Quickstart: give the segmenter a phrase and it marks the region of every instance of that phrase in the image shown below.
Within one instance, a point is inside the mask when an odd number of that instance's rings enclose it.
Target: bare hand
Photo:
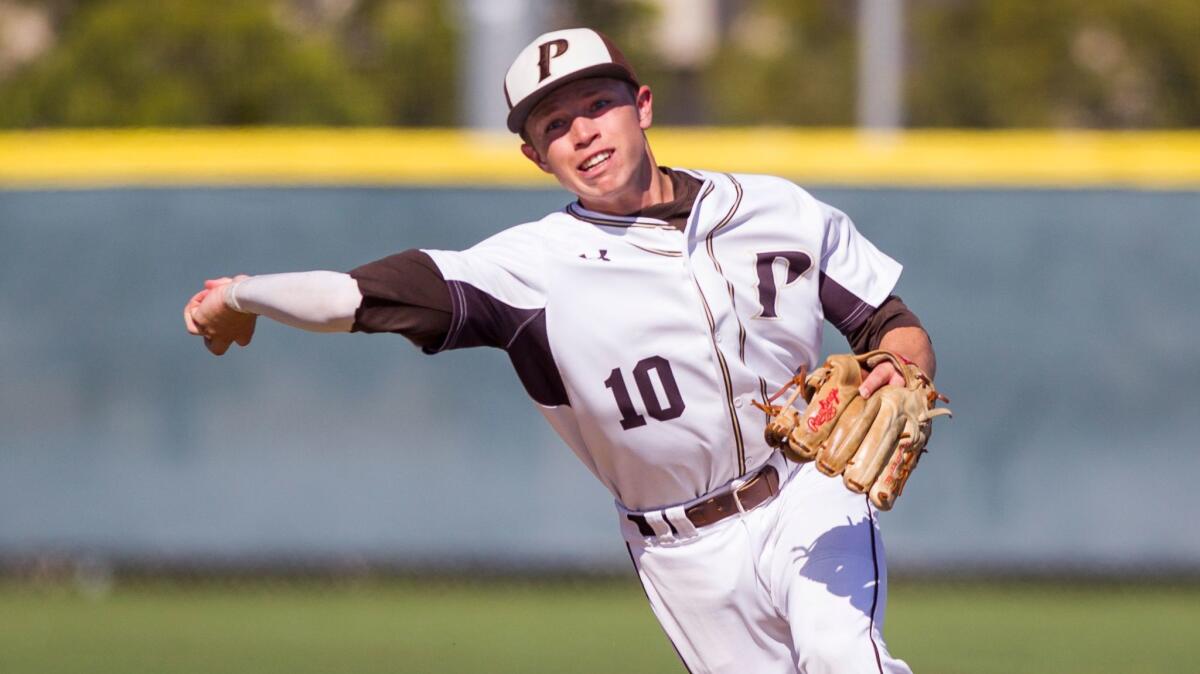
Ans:
[[[883,360],[871,370],[869,374],[860,386],[859,393],[861,397],[868,398],[877,390],[889,385],[905,386],[905,380],[901,373],[897,371],[890,361]]]
[[[243,347],[251,342],[256,324],[257,315],[235,311],[227,306],[225,297],[229,284],[250,277],[243,275],[232,278],[211,279],[205,282],[205,288],[191,298],[184,309],[184,320],[189,333],[204,337],[206,348],[215,355],[223,355],[234,342]]]
[[[888,331],[880,341],[879,348],[899,356],[902,361],[917,368],[932,381],[936,371],[936,360],[928,336],[922,327],[900,327]],[[905,379],[889,360],[882,360],[867,376],[860,387],[860,395],[865,398],[887,385],[905,386]]]

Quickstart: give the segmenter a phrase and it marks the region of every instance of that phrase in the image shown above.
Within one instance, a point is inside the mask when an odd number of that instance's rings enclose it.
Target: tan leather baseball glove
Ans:
[[[764,404],[754,403],[769,415],[765,436],[769,444],[780,449],[792,459],[801,462],[814,461],[821,472],[831,476],[842,475],[847,487],[856,493],[867,493],[872,503],[880,510],[891,510],[926,447],[933,417],[952,414],[948,408],[935,408],[937,400],[950,401],[936,391],[928,377],[917,367],[889,351],[878,350],[859,355],[849,354],[830,355],[823,366],[805,378],[803,371]],[[905,386],[886,385],[864,400],[859,393],[865,372],[887,359],[905,379]],[[781,406],[770,404],[793,387],[797,387]],[[792,406],[800,395],[809,403],[802,411]]]

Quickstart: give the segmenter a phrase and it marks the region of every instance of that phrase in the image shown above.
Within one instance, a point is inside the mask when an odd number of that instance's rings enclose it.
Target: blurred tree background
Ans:
[[[301,124],[454,126],[460,123],[460,0],[0,0],[0,126],[12,128]],[[983,127],[1179,128],[1200,126],[1200,2],[1189,0],[910,0],[906,1],[906,126]],[[679,66],[658,48],[673,31],[662,2],[651,0],[544,0],[545,28],[590,24],[614,36],[658,94],[658,122],[669,124],[747,124],[850,125],[855,123],[857,2],[845,0],[717,0],[718,41],[702,61]]]

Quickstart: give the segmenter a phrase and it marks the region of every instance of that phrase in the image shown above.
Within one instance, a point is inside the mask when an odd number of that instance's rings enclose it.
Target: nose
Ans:
[[[572,121],[570,132],[572,141],[576,149],[586,148],[597,138],[599,134],[594,120],[585,115],[578,115]]]

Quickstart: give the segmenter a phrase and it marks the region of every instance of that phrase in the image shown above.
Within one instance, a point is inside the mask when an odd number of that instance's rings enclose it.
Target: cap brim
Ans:
[[[532,94],[528,96],[510,110],[507,119],[507,128],[514,133],[521,133],[526,119],[536,106],[549,95],[562,86],[581,79],[596,77],[610,77],[631,83],[636,87],[639,83],[625,66],[618,63],[602,63],[582,69],[564,76]]]

